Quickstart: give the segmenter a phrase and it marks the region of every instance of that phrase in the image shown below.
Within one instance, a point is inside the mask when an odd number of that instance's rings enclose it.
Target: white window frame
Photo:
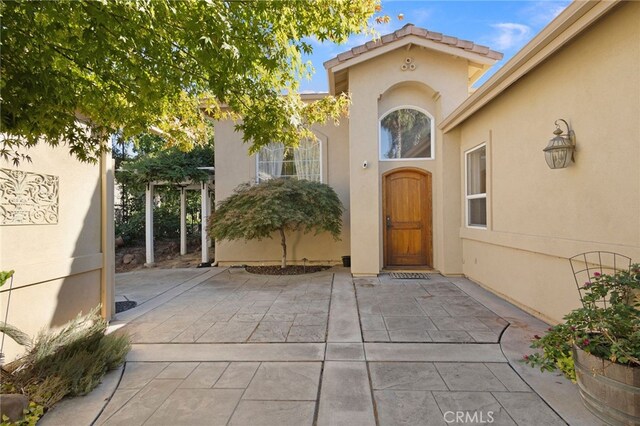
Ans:
[[[412,105],[401,105],[393,108],[389,110],[378,119],[378,136],[379,160],[392,162],[403,161],[416,161],[435,160],[435,119],[429,112],[422,108]],[[402,109],[411,109],[419,111],[429,117],[431,124],[430,135],[431,133],[430,150],[430,157],[412,158],[384,158],[382,151],[382,127],[381,122],[385,117],[393,112]]]
[[[485,166],[488,171],[488,159],[487,144],[486,142],[465,151],[464,166],[464,177],[465,187],[464,191],[465,199],[465,226],[468,228],[486,230],[488,225],[488,213],[487,215],[487,222],[484,226],[478,225],[470,225],[469,221],[470,219],[470,200],[475,199],[487,199],[487,192],[478,194],[469,195],[468,190],[469,171],[468,168],[468,159],[470,154],[484,147],[485,149]],[[487,187],[486,176],[485,174],[485,192]],[[488,209],[488,204],[486,204],[486,209]]]
[[[323,156],[323,141],[319,136],[315,135],[314,136],[319,145],[320,178],[319,182],[324,184],[324,170],[323,163],[324,165]],[[260,183],[261,181],[259,177],[259,164],[260,150],[258,150],[255,155],[255,183]],[[291,178],[292,176],[288,177]]]

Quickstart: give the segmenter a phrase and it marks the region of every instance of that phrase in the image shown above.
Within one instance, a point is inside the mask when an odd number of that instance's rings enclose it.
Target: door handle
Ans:
[[[387,229],[390,229],[392,226],[391,222],[391,218],[390,216],[386,216],[386,225]]]

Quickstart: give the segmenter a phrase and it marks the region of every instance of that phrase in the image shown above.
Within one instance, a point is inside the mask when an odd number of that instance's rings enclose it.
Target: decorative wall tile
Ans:
[[[0,225],[22,225],[45,224],[57,224],[58,220],[59,186],[59,177],[55,176],[0,168]]]

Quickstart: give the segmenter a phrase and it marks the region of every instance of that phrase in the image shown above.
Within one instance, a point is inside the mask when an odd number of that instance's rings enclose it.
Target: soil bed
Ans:
[[[188,248],[189,253],[183,256],[179,255],[180,249],[179,240],[167,240],[165,241],[155,241],[154,248],[155,268],[161,269],[182,268],[195,268],[201,261],[201,250],[199,240],[189,241]],[[144,268],[145,256],[145,249],[144,245],[135,245],[116,248],[115,265],[117,273],[127,272]],[[210,256],[213,257],[213,249],[211,249]]]
[[[295,265],[287,266],[286,268],[282,268],[276,264],[271,266],[246,266],[245,269],[248,273],[264,275],[299,275],[313,273],[323,271],[331,268],[331,266],[325,265],[315,265],[311,266]]]

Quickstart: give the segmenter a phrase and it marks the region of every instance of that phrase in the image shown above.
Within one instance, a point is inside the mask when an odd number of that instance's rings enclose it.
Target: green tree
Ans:
[[[314,231],[316,235],[322,232],[329,232],[337,241],[341,232],[343,206],[334,190],[326,184],[304,180],[290,179],[271,179],[256,185],[243,184],[238,187],[231,196],[221,202],[209,220],[209,232],[212,237],[220,240],[257,239],[272,238],[274,233],[280,233],[282,252],[281,268],[285,268],[287,251],[286,240],[286,232],[301,231],[306,233]]]
[[[128,141],[125,149],[114,147],[114,155],[121,151],[130,151],[138,156],[120,162],[119,170],[116,174],[116,180],[122,191],[122,197],[116,217],[116,235],[123,237],[125,243],[137,243],[144,238],[145,215],[144,202],[146,184],[156,181],[175,185],[160,185],[155,188],[155,193],[163,201],[155,208],[154,235],[159,239],[175,238],[179,236],[180,222],[180,196],[178,184],[189,181],[196,182],[206,182],[209,178],[209,172],[201,167],[211,167],[214,162],[213,141],[203,146],[197,146],[188,152],[182,152],[177,147],[162,149],[157,145],[163,141],[152,135],[141,135]],[[199,222],[200,208],[200,191],[187,191],[187,215],[188,233],[200,232],[198,228],[194,228],[194,220]]]
[[[311,37],[321,41],[343,42],[353,33],[371,32],[367,20],[379,9],[378,0],[314,0],[310,2],[232,1],[108,0],[9,1],[0,0],[2,59],[0,63],[1,118],[0,133],[5,134],[0,156],[19,162],[22,149],[42,142],[55,146],[64,140],[72,154],[85,161],[96,160],[107,147],[103,136],[121,130],[125,138],[156,128],[170,143],[185,149],[206,140],[205,112],[215,117],[230,115],[243,118],[238,125],[253,152],[274,139],[293,146],[302,138],[311,136],[309,125],[338,118],[347,110],[349,99],[343,95],[305,104],[297,93],[298,81],[310,75],[313,67],[301,57],[312,52]]]

